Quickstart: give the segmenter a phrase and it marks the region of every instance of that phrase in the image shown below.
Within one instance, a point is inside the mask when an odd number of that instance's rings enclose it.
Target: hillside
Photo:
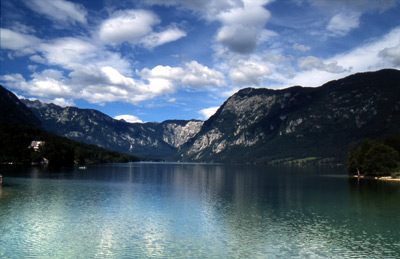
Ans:
[[[81,143],[62,137],[51,134],[40,128],[41,124],[40,120],[11,92],[0,86],[0,105],[2,109],[0,115],[0,164],[27,164],[45,162],[54,165],[90,164],[94,163],[117,162],[140,161],[138,157],[107,150],[96,146]],[[45,143],[36,151],[30,147],[32,141],[42,141]]]
[[[175,157],[181,161],[229,162],[263,163],[308,158],[330,159],[342,162],[346,160],[348,147],[351,142],[358,141],[367,138],[379,138],[387,136],[400,130],[400,70],[383,70],[377,72],[361,73],[328,83],[320,87],[315,88],[293,87],[281,90],[256,89],[248,88],[240,91],[228,99],[210,119],[206,121],[198,135],[183,147]]]
[[[34,115],[32,111],[28,108],[11,92],[4,88],[0,84],[0,123],[15,123],[21,125],[27,125],[39,127],[41,126],[40,120]]]

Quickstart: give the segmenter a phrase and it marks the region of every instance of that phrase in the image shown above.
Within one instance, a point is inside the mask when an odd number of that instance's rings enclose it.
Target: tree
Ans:
[[[384,144],[382,141],[378,140],[372,141],[366,140],[356,149],[354,144],[351,144],[349,149],[348,168],[349,173],[353,175],[375,175],[380,176],[389,175],[394,172],[400,168],[400,156],[398,151],[392,147]]]
[[[357,148],[355,148],[355,144],[353,142],[350,146],[348,165],[349,172],[354,175],[355,174],[359,175],[361,174],[365,174],[365,169],[364,171],[365,163],[365,154],[368,152],[372,145],[372,142],[369,140],[364,140],[361,145]]]
[[[396,170],[399,166],[399,158],[400,160],[399,154],[395,149],[391,147],[386,145],[379,141],[374,141],[369,150],[365,153],[364,168],[366,174],[378,175],[379,176],[389,175]]]

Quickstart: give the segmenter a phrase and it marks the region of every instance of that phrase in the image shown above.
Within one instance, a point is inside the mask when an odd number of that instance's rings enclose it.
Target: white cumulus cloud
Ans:
[[[160,23],[159,19],[156,15],[149,11],[143,10],[126,10],[122,11],[118,11],[113,14],[112,17],[106,20],[101,24],[99,32],[100,39],[104,42],[110,44],[118,44],[123,42],[127,42],[136,43],[143,37],[147,35],[152,32],[152,27],[155,25]]]
[[[161,21],[157,15],[150,11],[144,10],[124,10],[122,11],[118,11],[112,14],[111,18],[104,20],[99,29],[99,37],[104,43],[113,45],[128,42],[134,45],[140,44],[146,48],[152,49],[153,48],[179,39],[186,36],[186,32],[183,31],[175,26],[171,26],[165,30],[161,30],[157,32],[153,31],[153,27],[161,22]]]
[[[36,47],[38,51],[42,53],[44,57],[48,62],[50,64],[55,65],[59,65],[65,68],[70,68],[71,64],[80,63],[84,62],[90,58],[94,58],[96,55],[97,47],[91,43],[83,39],[68,37],[64,38],[60,38],[47,42],[42,43]]]
[[[172,81],[178,84],[182,84],[191,87],[196,88],[200,88],[208,86],[223,86],[226,84],[225,80],[225,76],[220,72],[216,70],[211,69],[204,65],[200,64],[196,61],[192,61],[190,62],[186,62],[184,67],[156,66],[155,68],[151,69],[146,68],[138,72],[141,77],[149,80],[158,78],[159,79],[164,79]]]
[[[232,81],[235,85],[241,85],[239,86],[248,85],[260,85],[261,82],[263,77],[268,75],[272,73],[271,72],[270,69],[266,66],[265,65],[254,62],[247,61],[245,62],[240,62],[230,71],[229,75]]]

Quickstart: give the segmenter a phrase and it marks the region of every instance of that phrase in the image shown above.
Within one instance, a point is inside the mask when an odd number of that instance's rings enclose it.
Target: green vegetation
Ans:
[[[52,166],[80,164],[89,164],[115,162],[119,162],[140,161],[138,157],[107,150],[96,146],[73,141],[63,137],[52,135],[32,126],[27,126],[8,123],[0,123],[0,164],[24,164],[41,163],[45,162]],[[36,151],[30,147],[32,141],[44,141],[44,144]]]
[[[274,165],[296,166],[302,167],[305,166],[325,166],[329,165],[329,166],[333,165],[337,165],[335,158],[327,157],[329,158],[313,157],[307,157],[303,158],[298,158],[300,159],[292,158],[288,158],[272,160],[269,164]]]
[[[357,149],[354,144],[351,145],[349,150],[348,167],[349,173],[353,175],[378,176],[395,176],[399,174],[400,168],[400,132],[395,135],[386,138],[384,142],[380,140],[364,140],[360,146]]]

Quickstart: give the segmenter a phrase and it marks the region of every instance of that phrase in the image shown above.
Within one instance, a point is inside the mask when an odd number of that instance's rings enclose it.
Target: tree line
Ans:
[[[135,156],[130,155],[108,150],[99,147],[70,140],[64,137],[53,135],[35,127],[8,123],[0,123],[0,164],[37,164],[46,161],[50,166],[94,164],[117,162],[121,162],[140,161],[141,159]],[[33,140],[40,141],[44,141],[44,143],[36,152],[30,145]]]
[[[387,137],[383,141],[379,139],[375,140],[364,140],[358,147],[353,142],[350,146],[348,160],[348,170],[351,175],[379,176],[393,176],[395,177],[400,176],[400,131],[397,134]]]

